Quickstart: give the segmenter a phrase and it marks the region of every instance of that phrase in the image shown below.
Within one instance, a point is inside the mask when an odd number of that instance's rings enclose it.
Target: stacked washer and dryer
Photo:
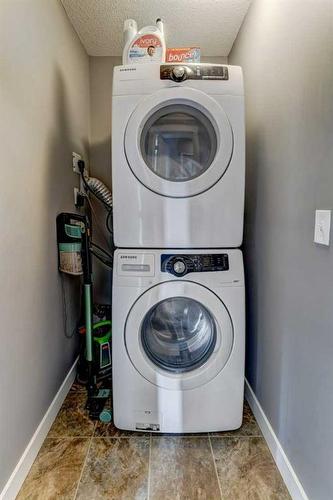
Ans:
[[[224,431],[238,428],[242,421],[244,373],[245,327],[244,275],[242,254],[238,248],[242,243],[245,170],[244,95],[241,68],[233,66],[204,64],[144,64],[116,67],[114,71],[112,113],[112,165],[114,212],[114,240],[116,247],[113,277],[113,389],[114,423],[119,429],[175,433]]]

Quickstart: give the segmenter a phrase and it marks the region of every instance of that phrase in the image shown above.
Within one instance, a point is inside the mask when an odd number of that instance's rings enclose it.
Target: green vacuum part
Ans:
[[[92,325],[92,359],[93,357],[92,366],[94,375],[98,381],[111,377],[112,368],[111,345],[112,328],[111,320],[100,320]],[[84,337],[86,332],[86,328],[82,326],[79,330],[81,334],[81,352],[80,361],[78,369],[78,379],[83,382],[86,378],[86,371],[85,360],[87,360],[86,341]]]
[[[105,409],[100,413],[99,417],[100,421],[104,423],[108,423],[111,422],[112,418],[112,415],[111,410],[107,410]]]
[[[76,225],[68,224],[64,223],[65,234],[71,238],[76,238],[80,239],[81,237],[82,229],[80,225]]]
[[[93,334],[94,340],[100,343],[102,343],[110,340],[111,334],[111,321],[109,320],[103,320],[93,324]],[[108,327],[108,329],[107,333],[103,334],[103,336],[97,336],[95,331],[104,327]]]
[[[93,327],[93,339],[95,352],[95,356],[98,356],[99,362],[99,369],[102,370],[108,367],[111,367],[111,320],[105,320],[94,324]],[[103,329],[103,326],[108,331],[100,336],[95,334],[98,329]]]

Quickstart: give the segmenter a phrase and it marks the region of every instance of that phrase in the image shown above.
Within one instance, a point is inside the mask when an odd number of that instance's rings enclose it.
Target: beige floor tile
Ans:
[[[63,499],[61,500],[73,499],[80,476],[90,440],[83,438],[75,438],[71,439],[46,439],[25,481],[16,500],[40,500]]]
[[[230,500],[284,500],[290,498],[249,406],[245,402],[243,424],[240,430],[210,434],[210,441],[207,435],[174,435],[141,433],[119,430],[112,424],[95,423],[90,421],[84,408],[86,401],[86,391],[80,386],[74,385],[68,395],[60,411],[19,495],[19,500],[72,499],[78,487],[77,498],[85,500],[112,499],[140,500],[147,499],[150,490],[149,500],[211,500],[220,499],[219,485],[216,474],[217,470],[222,491],[222,498]],[[91,445],[87,456],[88,446],[92,435]],[[211,451],[211,440],[215,463]],[[86,455],[87,459],[82,471]]]
[[[86,392],[86,386],[78,383],[79,382],[74,381],[74,382],[71,387],[70,391],[73,392]]]
[[[121,500],[144,500],[148,498],[148,484],[149,450],[150,438],[144,438],[140,439],[132,438],[113,439],[107,438],[93,438],[91,444],[86,463],[79,486],[77,495],[77,499],[84,500],[114,499]]]
[[[86,399],[87,397],[85,392],[77,391],[69,392],[49,432],[48,437],[58,438],[59,437],[91,437],[94,431],[95,423],[89,419],[88,415],[85,409]]]
[[[220,499],[219,488],[208,438],[164,437],[151,439],[150,482],[150,500],[214,500]]]
[[[279,472],[275,464],[268,448],[263,438],[251,437],[211,437],[211,442],[222,493],[222,500],[284,500],[290,498]]]

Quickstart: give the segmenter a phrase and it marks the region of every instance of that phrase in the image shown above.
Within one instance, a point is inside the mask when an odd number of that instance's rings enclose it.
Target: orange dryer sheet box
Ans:
[[[185,47],[183,48],[167,48],[166,53],[166,62],[173,63],[200,63],[200,48],[196,47]]]

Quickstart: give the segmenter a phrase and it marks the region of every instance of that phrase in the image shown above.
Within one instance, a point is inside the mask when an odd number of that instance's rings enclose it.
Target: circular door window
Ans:
[[[141,134],[140,144],[142,157],[150,170],[159,177],[174,182],[185,182],[200,176],[209,168],[215,158],[217,149],[217,139],[215,129],[211,122],[200,110],[184,104],[174,104],[159,109],[146,121]]]
[[[175,87],[160,90],[149,96],[142,99],[129,118],[124,137],[124,151],[128,165],[134,175],[141,184],[156,194],[172,198],[187,198],[207,191],[219,181],[229,167],[233,152],[233,132],[227,116],[218,100],[196,89]]]
[[[208,309],[199,302],[193,299],[184,297],[173,297],[161,301],[150,309],[145,316],[141,329],[141,339],[144,351],[152,362],[157,366],[170,372],[181,373],[200,367],[205,363],[214,350],[216,342],[216,330],[215,321]]]
[[[125,323],[124,339],[126,350],[134,368],[147,380],[158,387],[162,387],[172,390],[186,390],[201,386],[213,379],[224,367],[228,360],[232,350],[233,342],[233,325],[227,309],[221,299],[204,286],[186,281],[179,280],[160,283],[146,290],[135,302],[129,312]]]

